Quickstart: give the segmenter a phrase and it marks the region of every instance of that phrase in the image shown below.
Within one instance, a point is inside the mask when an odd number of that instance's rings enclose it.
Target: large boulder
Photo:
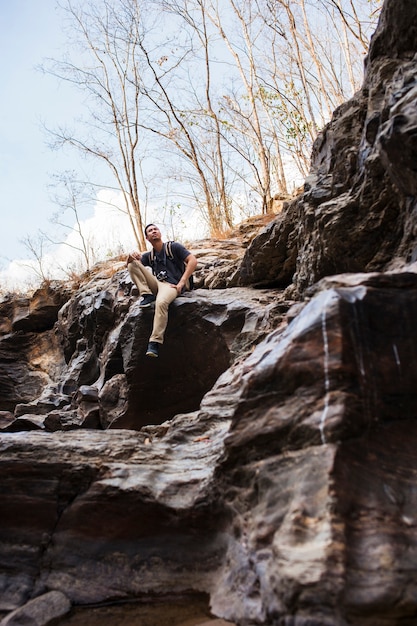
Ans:
[[[138,432],[126,430],[10,433],[0,435],[0,470],[3,476],[2,515],[0,522],[1,610],[9,610],[49,590],[63,591],[74,604],[141,599],[157,594],[209,593],[213,614],[240,624],[286,623],[341,626],[351,622],[358,626],[409,623],[417,611],[415,550],[414,493],[417,393],[416,368],[410,368],[417,339],[412,321],[417,313],[417,273],[401,273],[334,276],[318,284],[305,303],[288,313],[287,321],[258,343],[250,355],[235,362],[204,397],[199,409],[158,425],[146,425]]]
[[[79,428],[140,428],[144,425],[161,423],[179,413],[197,409],[203,396],[232,362],[243,356],[278,324],[291,302],[285,302],[276,291],[245,289],[197,289],[177,299],[170,307],[167,333],[157,361],[146,358],[145,353],[152,327],[154,308],[142,309],[127,271],[121,263],[112,270],[110,265],[87,278],[56,313],[53,329],[25,330],[10,331],[0,338],[0,407],[2,411],[13,412],[16,421],[7,420],[1,428],[10,432],[40,428],[52,431]]]

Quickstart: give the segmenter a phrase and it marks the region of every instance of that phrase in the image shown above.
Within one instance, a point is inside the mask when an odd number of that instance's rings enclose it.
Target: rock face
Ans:
[[[7,431],[43,428],[50,431],[77,428],[139,428],[145,425],[161,423],[179,413],[197,409],[203,396],[234,360],[239,359],[274,328],[288,306],[278,300],[272,291],[257,291],[241,288],[210,291],[199,289],[178,298],[171,308],[165,343],[156,362],[144,356],[152,326],[153,309],[140,309],[138,298],[132,295],[132,284],[124,268],[114,273],[103,271],[82,286],[56,313],[58,320],[52,330],[6,332],[0,339],[0,399],[3,411],[13,411],[16,420],[3,427]],[[9,316],[9,305],[7,301],[3,307],[3,317]],[[31,325],[30,315],[26,324]]]
[[[229,238],[222,262],[216,262],[216,246],[207,241],[195,245],[200,262],[196,280],[198,289],[172,304],[166,341],[159,359],[149,363],[143,356],[151,324],[150,311],[141,310],[122,263],[101,267],[72,293],[57,284],[31,302],[6,299],[0,306],[0,466],[1,476],[0,561],[0,611],[10,612],[52,592],[66,596],[74,606],[169,597],[209,597],[212,614],[242,626],[414,626],[417,618],[416,446],[417,438],[417,269],[414,252],[416,241],[416,94],[417,4],[404,0],[387,0],[369,53],[363,90],[339,109],[314,146],[311,174],[302,194],[256,232]]]
[[[411,623],[416,613],[414,552],[416,548],[414,482],[417,469],[415,455],[416,373],[407,367],[417,344],[413,321],[417,310],[417,274],[411,273],[350,275],[326,279],[289,324],[270,333],[251,353],[223,373],[195,412],[179,415],[164,424],[144,427],[138,432],[124,430],[10,433],[1,436],[2,506],[2,538],[0,560],[5,570],[1,609],[7,610],[51,589],[65,593],[75,605],[169,593],[209,592],[213,613],[242,624],[279,622],[283,615],[294,615],[294,624],[380,624]]]
[[[0,405],[2,410],[13,411],[17,403],[26,402],[38,397],[44,388],[58,377],[65,364],[60,343],[55,334],[54,327],[59,309],[70,296],[62,285],[38,290],[31,299],[7,297],[0,305]]]
[[[238,281],[240,285],[257,284],[264,286],[290,286],[290,291],[299,295],[324,276],[345,272],[380,271],[400,267],[416,259],[416,139],[417,117],[416,107],[417,85],[416,68],[417,34],[416,30],[417,8],[414,0],[385,1],[379,26],[371,43],[364,86],[354,97],[336,110],[332,119],[315,142],[312,157],[312,168],[303,193],[251,243],[246,252]]]

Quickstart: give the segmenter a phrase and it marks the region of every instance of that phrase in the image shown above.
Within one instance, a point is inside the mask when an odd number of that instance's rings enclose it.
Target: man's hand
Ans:
[[[135,251],[130,253],[129,254],[127,258],[126,265],[127,265],[133,261],[138,260],[136,261],[141,261],[141,258],[142,256],[140,252]]]
[[[170,285],[175,288],[176,288],[178,295],[181,295],[183,290],[185,286],[185,282],[182,278],[177,284],[178,285]]]
[[[185,271],[183,275],[177,285],[172,285],[172,287],[176,288],[178,295],[181,295],[186,285],[188,280],[196,268],[198,263],[197,259],[194,255],[190,253],[184,260],[186,266]]]

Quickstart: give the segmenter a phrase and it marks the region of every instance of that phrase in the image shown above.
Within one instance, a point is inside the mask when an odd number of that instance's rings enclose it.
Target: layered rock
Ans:
[[[407,368],[417,341],[412,321],[417,311],[417,274],[338,276],[317,286],[317,291],[290,322],[267,336],[250,355],[227,370],[203,399],[199,411],[179,415],[165,424],[144,427],[138,432],[121,430],[43,433],[10,433],[0,436],[2,484],[2,570],[8,573],[3,579],[1,610],[9,609],[49,590],[62,591],[76,604],[149,597],[155,594],[209,593],[213,613],[241,624],[269,624],[294,614],[293,624],[375,624],[411,623],[416,610],[413,556],[416,546],[413,479],[417,470],[413,452],[417,395],[414,369]]]
[[[63,285],[57,284],[39,290],[30,298],[18,298],[6,297],[0,305],[0,410],[14,412],[17,403],[31,401],[39,396],[46,387],[59,377],[65,366],[60,340],[56,335],[54,327],[59,311],[71,294]]]

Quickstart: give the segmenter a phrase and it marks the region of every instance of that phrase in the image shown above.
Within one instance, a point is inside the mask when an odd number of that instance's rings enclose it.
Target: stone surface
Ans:
[[[37,398],[42,394],[43,390],[53,383],[60,375],[65,365],[60,343],[52,329],[39,333],[13,332],[0,338],[0,401],[2,410],[14,411],[17,404],[29,402]]]
[[[151,603],[137,603],[89,608],[75,608],[71,614],[66,616],[59,621],[57,626],[184,626],[237,626],[232,623],[221,619],[211,618],[207,598],[185,596],[174,600],[153,599]]]
[[[51,430],[78,428],[139,428],[144,425],[163,422],[178,413],[197,409],[203,396],[212,386],[218,377],[236,359],[246,353],[274,327],[289,305],[276,302],[276,293],[242,288],[210,291],[199,289],[184,295],[171,305],[166,339],[156,363],[144,356],[152,326],[153,310],[140,309],[138,297],[132,296],[132,284],[125,269],[110,275],[96,276],[82,285],[60,310],[53,329],[36,333],[12,332],[0,339],[0,396],[4,410],[13,411],[16,421],[4,427],[9,431],[39,427]]]
[[[58,619],[70,611],[71,604],[65,594],[57,591],[52,591],[33,599],[23,606],[13,611],[0,622],[0,626],[52,626],[52,624],[56,624]]]
[[[6,610],[50,589],[61,590],[77,605],[167,594],[208,593],[213,614],[239,624],[269,624],[296,610],[298,624],[344,624],[350,620],[358,626],[390,624],[414,619],[417,608],[413,599],[417,593],[413,555],[417,545],[414,520],[414,484],[417,467],[413,454],[416,430],[417,390],[415,368],[407,368],[417,343],[414,321],[417,311],[417,273],[338,275],[320,282],[288,326],[284,322],[255,347],[250,355],[235,362],[204,397],[197,412],[182,414],[163,424],[145,426],[138,432],[124,430],[14,433],[0,434],[0,470],[3,475],[0,565],[7,575],[3,580],[1,609]]]

